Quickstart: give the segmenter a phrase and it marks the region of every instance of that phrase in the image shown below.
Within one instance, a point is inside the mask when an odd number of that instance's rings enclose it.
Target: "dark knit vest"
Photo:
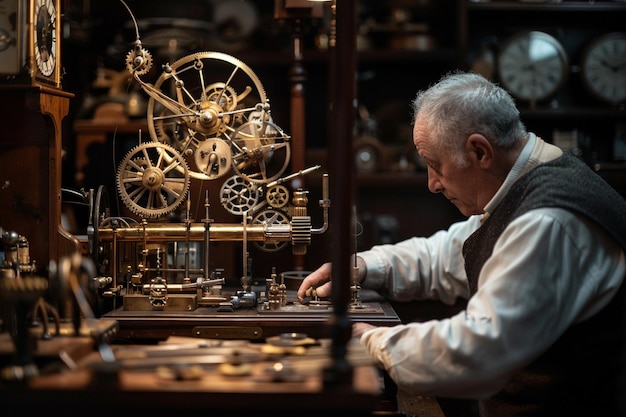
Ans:
[[[622,284],[618,293],[603,310],[583,322],[573,325],[542,355],[515,375],[498,394],[489,399],[478,402],[481,416],[507,417],[512,416],[613,416],[626,416],[626,284]],[[478,289],[478,276],[485,262],[491,255],[496,241],[506,226],[519,216],[533,209],[544,207],[558,207],[587,216],[614,237],[626,252],[626,201],[600,177],[581,161],[569,154],[565,154],[555,160],[536,167],[517,181],[503,200],[479,229],[465,241],[463,250],[471,297]],[[530,277],[538,281],[542,277]]]

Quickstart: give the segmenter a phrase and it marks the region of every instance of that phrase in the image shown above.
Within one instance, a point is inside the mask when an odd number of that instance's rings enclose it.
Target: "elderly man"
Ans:
[[[442,194],[469,218],[427,238],[416,237],[391,245],[379,245],[358,254],[359,280],[363,288],[374,289],[390,299],[404,301],[435,298],[450,304],[458,298],[467,299],[466,309],[449,318],[384,327],[354,322],[352,330],[379,366],[384,368],[402,391],[424,395],[477,399],[481,416],[626,416],[626,255],[626,201],[582,161],[526,131],[514,102],[504,89],[477,74],[451,73],[415,97],[413,141],[418,153],[427,166],[429,191]],[[304,279],[297,294],[302,300],[312,286],[320,297],[330,295],[331,265],[327,262]]]

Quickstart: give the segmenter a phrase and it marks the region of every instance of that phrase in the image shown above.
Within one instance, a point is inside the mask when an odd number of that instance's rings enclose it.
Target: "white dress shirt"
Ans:
[[[379,366],[385,369],[401,390],[410,393],[445,397],[486,398],[500,390],[514,372],[525,366],[549,347],[569,326],[596,313],[608,303],[619,287],[626,272],[626,256],[615,240],[593,223],[578,215],[559,208],[541,208],[529,212],[517,218],[506,227],[480,273],[477,293],[470,299],[465,310],[449,318],[373,329],[363,334],[360,340]],[[560,149],[531,134],[527,144],[501,188],[485,208],[485,215],[471,217],[427,238],[414,237],[392,245],[379,245],[358,254],[367,265],[367,274],[361,286],[379,291],[388,298],[401,301],[435,298],[451,305],[458,297],[467,298],[469,293],[462,252],[463,242],[479,227],[481,222],[502,199],[514,182],[530,169],[561,154]]]

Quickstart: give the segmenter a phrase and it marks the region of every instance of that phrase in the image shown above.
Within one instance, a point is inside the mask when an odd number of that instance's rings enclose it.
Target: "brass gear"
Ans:
[[[266,200],[271,207],[276,208],[281,208],[288,204],[289,200],[289,192],[288,188],[283,185],[276,185],[268,189],[266,193]]]
[[[258,187],[254,184],[249,183],[240,177],[235,175],[227,179],[223,184],[220,191],[220,198],[222,206],[230,213],[236,215],[243,215],[244,213],[253,211],[259,200],[259,192]]]
[[[153,64],[153,60],[151,54],[145,48],[137,47],[128,53],[125,60],[126,67],[131,74],[143,75],[149,72]]]
[[[218,52],[199,52],[181,58],[175,62],[164,66],[164,71],[154,84],[155,93],[149,99],[147,109],[148,130],[153,141],[169,144],[179,151],[189,161],[191,177],[207,181],[218,177],[206,174],[204,166],[196,166],[196,152],[206,140],[219,139],[229,141],[235,130],[251,118],[262,117],[269,120],[269,103],[263,85],[256,75],[245,63],[230,55]]]
[[[185,160],[175,148],[165,144],[153,142],[136,146],[123,159],[119,166],[117,177],[117,186],[121,199],[129,210],[135,214],[144,217],[158,217],[169,213],[175,210],[187,196],[190,181],[188,168]]]
[[[282,131],[282,129],[269,120],[254,119],[245,123],[235,130],[231,138],[233,169],[247,181],[259,184],[268,183],[279,178],[288,166],[290,159],[290,137]]]
[[[302,255],[306,254],[307,248],[311,242],[311,220],[310,216],[292,216],[291,222],[292,224],[292,253],[295,255]]]
[[[232,155],[230,151],[230,147],[228,143],[221,139],[215,138],[213,139],[208,139],[200,143],[195,153],[195,162],[197,167],[211,179],[220,178],[230,171],[232,162]]]
[[[290,222],[288,215],[279,210],[267,209],[260,212],[253,218],[252,223],[257,224],[271,225],[278,224],[289,224]],[[253,244],[261,250],[267,252],[276,252],[284,248],[289,243],[285,241],[280,241],[278,242],[253,242]]]

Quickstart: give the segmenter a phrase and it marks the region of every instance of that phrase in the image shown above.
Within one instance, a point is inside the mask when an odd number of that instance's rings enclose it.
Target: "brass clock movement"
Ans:
[[[508,39],[503,45],[498,57],[498,72],[501,83],[515,98],[533,103],[547,99],[553,95],[564,83],[568,74],[568,58],[560,42],[548,33],[537,31],[520,32]]]
[[[35,80],[44,84],[54,87],[60,87],[60,44],[59,31],[60,15],[59,4],[60,0],[31,0],[31,18],[32,26],[31,30],[32,36],[31,43],[32,47],[32,51],[31,55],[34,62],[32,72]]]

